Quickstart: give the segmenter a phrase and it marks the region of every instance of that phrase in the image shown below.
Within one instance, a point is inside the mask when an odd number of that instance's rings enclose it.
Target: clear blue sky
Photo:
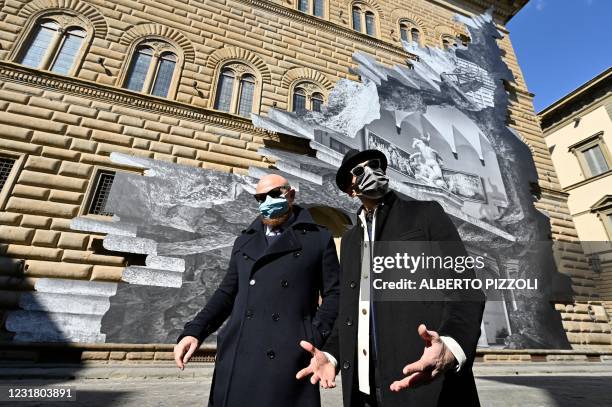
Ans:
[[[518,60],[530,91],[536,94],[534,105],[537,113],[612,65],[612,0],[531,0],[507,25]]]

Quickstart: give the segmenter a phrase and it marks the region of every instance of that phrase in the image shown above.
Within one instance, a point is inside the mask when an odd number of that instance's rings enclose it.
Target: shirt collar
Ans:
[[[389,190],[383,197],[379,199],[376,206],[373,211],[370,212],[372,218],[376,213],[377,213],[381,206],[385,205],[390,204],[395,197],[393,191]],[[357,216],[360,217],[366,214],[367,212],[364,205],[362,204],[359,208],[357,212]]]
[[[288,226],[292,224],[295,219],[295,213],[292,211],[288,219],[280,225],[273,230],[269,225],[265,225],[265,234],[268,235],[274,235],[282,233]]]

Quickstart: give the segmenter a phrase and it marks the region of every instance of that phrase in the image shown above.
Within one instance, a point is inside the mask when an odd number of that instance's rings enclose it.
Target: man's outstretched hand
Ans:
[[[325,354],[315,347],[310,343],[306,341],[301,341],[300,346],[307,351],[311,353],[312,357],[309,366],[299,371],[296,375],[296,379],[301,379],[311,374],[310,383],[315,384],[320,381],[322,388],[333,388],[337,385],[335,384],[336,368],[330,361]]]
[[[413,388],[430,382],[455,365],[456,359],[450,350],[444,343],[437,332],[429,330],[422,323],[418,328],[419,335],[425,342],[425,348],[422,356],[419,360],[404,367],[403,371],[405,378],[394,382],[390,385],[390,389],[396,392],[406,388]]]

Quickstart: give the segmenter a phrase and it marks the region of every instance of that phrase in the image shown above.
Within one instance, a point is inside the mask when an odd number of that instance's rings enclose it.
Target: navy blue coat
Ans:
[[[294,204],[295,218],[291,225],[269,246],[266,242],[263,225],[259,217],[235,240],[227,273],[221,283],[204,308],[186,325],[177,342],[187,335],[203,340],[218,329],[229,316],[229,322],[218,332],[216,362],[209,402],[213,407],[284,407],[320,407],[319,387],[311,385],[309,380],[296,380],[295,374],[309,364],[311,356],[299,346],[300,340],[308,340],[320,348],[330,334],[336,318],[339,300],[339,264],[332,234],[325,227],[315,224],[307,210]],[[323,302],[318,306],[319,294]]]

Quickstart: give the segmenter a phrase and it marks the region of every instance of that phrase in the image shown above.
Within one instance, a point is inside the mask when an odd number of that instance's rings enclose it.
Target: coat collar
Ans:
[[[257,261],[264,257],[285,252],[296,251],[302,248],[300,241],[296,236],[295,229],[311,229],[317,226],[309,212],[306,209],[294,204],[293,206],[294,216],[293,222],[288,226],[282,234],[269,245],[267,244],[265,234],[265,227],[259,215],[243,233],[248,237],[237,249],[241,249],[244,253],[252,259]]]
[[[379,240],[382,231],[385,223],[388,217],[390,211],[393,204],[397,199],[397,194],[393,190],[389,190],[381,199],[377,207],[376,212],[375,236],[374,241]],[[358,217],[365,208],[362,204],[356,213]]]

